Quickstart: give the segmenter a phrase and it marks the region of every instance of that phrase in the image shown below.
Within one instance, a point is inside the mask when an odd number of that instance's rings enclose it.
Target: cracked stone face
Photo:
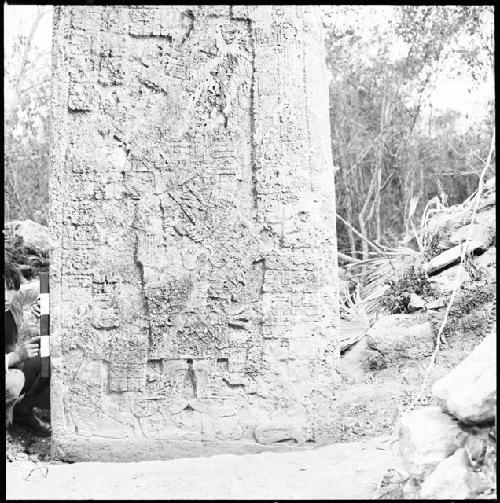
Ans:
[[[261,445],[292,444],[327,439],[333,430],[334,378],[339,355],[334,182],[329,133],[328,91],[319,14],[313,6],[221,6],[76,6],[55,8],[54,38],[53,137],[51,164],[51,231],[53,239],[51,279],[53,448],[56,456],[69,459],[163,457],[200,452],[210,444],[217,452],[248,451]]]

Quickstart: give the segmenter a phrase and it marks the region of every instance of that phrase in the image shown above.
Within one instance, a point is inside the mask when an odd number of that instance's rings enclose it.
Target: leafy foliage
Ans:
[[[442,68],[458,77],[466,74],[479,81],[492,74],[493,41],[488,30],[493,11],[489,6],[399,6],[389,7],[337,6],[326,24],[328,61],[333,77],[330,87],[330,109],[333,161],[339,168],[336,184],[338,212],[342,217],[360,230],[363,235],[376,242],[391,245],[412,233],[412,219],[420,218],[426,201],[438,195],[445,206],[460,203],[477,188],[479,174],[488,150],[494,116],[494,104],[490,103],[489,114],[479,125],[465,118],[470,127],[464,130],[457,126],[463,118],[455,111],[436,111],[429,108],[428,99]],[[368,256],[368,245],[340,221],[338,227],[339,250],[345,254]],[[369,22],[385,9],[391,9],[385,19]]]
[[[43,251],[33,247],[27,246],[21,236],[12,236],[5,239],[5,259],[18,267],[25,279],[30,280],[38,276],[40,272],[45,272],[49,270],[49,255],[48,251]]]
[[[30,32],[27,36],[19,35],[16,39],[9,54],[6,53],[4,83],[10,94],[6,106],[4,121],[5,134],[4,138],[5,152],[4,166],[5,200],[5,216],[6,221],[20,219],[31,219],[43,225],[47,225],[48,199],[49,128],[50,74],[51,69],[49,53],[38,48],[33,42],[36,31],[42,18],[50,12],[50,6],[39,7],[33,20]]]
[[[405,271],[402,276],[395,280],[388,279],[386,283],[389,287],[388,291],[381,297],[381,305],[387,309],[392,314],[408,313],[408,309],[410,300],[410,295],[414,293],[422,297],[426,298],[435,296],[435,290],[429,282],[427,274],[423,271],[412,266]]]

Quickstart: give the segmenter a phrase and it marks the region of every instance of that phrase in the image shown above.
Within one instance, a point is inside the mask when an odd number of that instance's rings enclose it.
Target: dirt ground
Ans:
[[[27,459],[17,459],[6,464],[6,499],[235,499],[371,499],[375,497],[377,486],[388,468],[399,466],[399,461],[391,450],[389,437],[380,437],[362,442],[335,444],[315,449],[281,453],[266,453],[243,455],[220,455],[202,458],[184,458],[165,461],[152,461],[132,463],[89,463],[55,464]]]

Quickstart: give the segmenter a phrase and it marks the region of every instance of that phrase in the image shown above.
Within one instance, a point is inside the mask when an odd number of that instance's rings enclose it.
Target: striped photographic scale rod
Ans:
[[[50,313],[49,306],[50,308],[49,295],[49,272],[44,272],[39,275],[40,285],[40,343],[41,369],[41,377],[49,377],[50,373]]]

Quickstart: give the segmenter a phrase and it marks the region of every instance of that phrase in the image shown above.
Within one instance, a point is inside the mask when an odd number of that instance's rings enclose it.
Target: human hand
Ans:
[[[36,336],[29,339],[23,343],[19,344],[15,352],[18,358],[19,362],[21,362],[34,357],[38,356],[40,352],[40,336]]]
[[[32,307],[31,312],[37,319],[37,321],[40,317],[40,297],[39,295],[35,303],[34,303]]]

